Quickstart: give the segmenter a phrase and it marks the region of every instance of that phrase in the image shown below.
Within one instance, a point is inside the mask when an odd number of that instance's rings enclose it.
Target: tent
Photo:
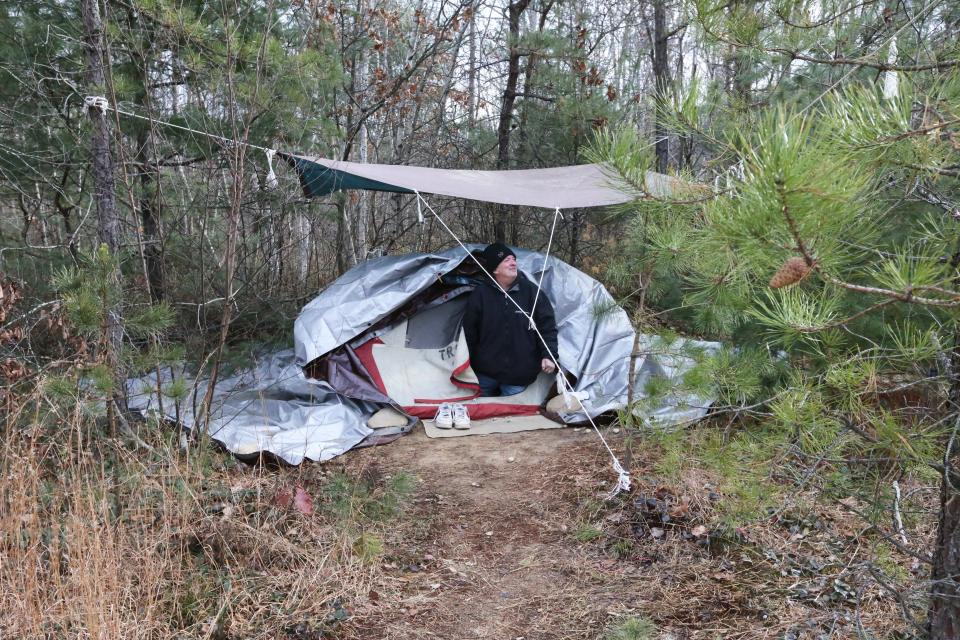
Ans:
[[[294,324],[294,349],[258,354],[251,367],[220,379],[215,389],[207,433],[239,456],[268,452],[294,465],[306,459],[327,460],[359,445],[380,443],[411,430],[419,417],[431,417],[438,400],[462,398],[474,418],[540,413],[546,400],[556,393],[551,376],[542,375],[523,395],[506,398],[476,398],[459,329],[465,298],[478,276],[463,248],[439,253],[381,257],[362,264],[344,274],[305,306]],[[543,277],[543,292],[554,305],[559,331],[559,363],[569,373],[575,392],[584,394],[584,411],[553,414],[551,418],[570,423],[625,406],[631,354],[635,335],[626,314],[598,281],[559,260],[536,252],[517,250],[519,268],[533,280]],[[183,367],[127,381],[131,409],[161,414],[190,428],[198,423],[193,410],[200,405],[208,387],[204,379],[194,381]],[[678,380],[694,365],[689,347],[710,351],[718,344],[681,339],[665,344],[654,336],[641,336],[635,362],[637,398],[642,398],[646,380],[659,375]],[[664,426],[703,417],[712,399],[686,395],[670,397],[644,411],[649,423]],[[405,423],[390,429],[370,429],[369,417],[389,405],[409,416]],[[169,389],[175,379],[185,380],[190,392],[179,402],[156,391]]]
[[[295,354],[308,376],[325,382],[336,392],[354,399],[393,405],[407,414],[422,418],[432,417],[441,401],[458,401],[467,405],[472,419],[538,413],[553,388],[554,378],[543,374],[519,396],[481,398],[460,326],[468,293],[485,277],[460,247],[440,253],[384,257],[366,262],[343,275],[303,309],[294,326]],[[517,250],[518,266],[533,283],[542,280],[542,293],[554,306],[559,334],[559,362],[575,381],[574,390],[589,394],[591,416],[623,405],[634,333],[626,314],[599,282],[561,261],[535,252]],[[585,420],[582,411],[560,415],[567,422]]]
[[[508,398],[479,398],[460,326],[466,296],[481,276],[464,246],[439,253],[384,257],[366,262],[345,273],[304,307],[294,326],[294,350],[260,354],[250,368],[222,378],[213,391],[211,410],[203,422],[210,435],[236,454],[249,455],[267,451],[294,465],[306,459],[326,460],[359,445],[381,442],[410,430],[418,418],[432,416],[438,402],[455,399],[469,405],[472,418],[539,413],[553,391],[553,379],[543,375],[522,394]],[[596,165],[516,171],[465,171],[350,163],[280,153],[296,169],[306,196],[318,197],[338,189],[358,188],[416,194],[419,203],[425,193],[508,204],[560,209],[617,204],[630,199],[610,184],[604,169]],[[554,257],[518,249],[518,267],[534,282],[542,281],[542,291],[554,306],[559,332],[558,360],[583,402],[581,409],[554,414],[553,418],[570,424],[625,406],[635,333],[626,315],[599,282]],[[163,415],[192,429],[201,423],[195,412],[206,392],[207,381],[191,379],[186,369],[169,369],[127,382],[131,408]],[[635,368],[637,397],[641,396],[646,379],[655,376],[680,377],[693,365],[681,339],[664,351],[653,336],[639,336]],[[665,424],[702,417],[712,400],[686,395],[667,399],[658,407],[646,408],[647,418]],[[646,185],[649,195],[665,196],[685,187],[679,180],[648,172]],[[390,429],[371,429],[367,419],[389,405],[408,417]],[[163,393],[177,379],[188,381],[187,397],[174,401]],[[698,349],[716,349],[716,343],[696,343]]]

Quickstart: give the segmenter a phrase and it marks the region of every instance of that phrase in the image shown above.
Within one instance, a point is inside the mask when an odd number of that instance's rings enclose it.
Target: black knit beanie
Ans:
[[[507,256],[512,256],[516,257],[516,254],[506,245],[498,241],[487,246],[481,253],[479,258],[485,269],[491,274]]]

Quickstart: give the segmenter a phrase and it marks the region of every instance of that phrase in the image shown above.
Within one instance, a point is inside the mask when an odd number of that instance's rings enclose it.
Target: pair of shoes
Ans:
[[[452,428],[465,430],[471,428],[469,415],[465,406],[458,403],[441,403],[435,416],[434,423],[437,428],[444,429],[448,429]]]

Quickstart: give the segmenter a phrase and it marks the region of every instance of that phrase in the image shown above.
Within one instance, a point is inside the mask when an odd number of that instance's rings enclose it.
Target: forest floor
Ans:
[[[616,478],[606,451],[592,429],[568,428],[495,435],[428,439],[421,427],[387,445],[353,450],[324,464],[245,464],[217,447],[195,445],[182,449],[178,431],[147,423],[140,430],[154,444],[145,451],[121,439],[74,430],[70,440],[36,425],[3,439],[0,471],[0,637],[200,638],[207,640],[358,640],[377,639],[610,640],[911,638],[904,612],[922,621],[927,566],[897,548],[932,549],[938,493],[934,481],[878,469],[873,486],[854,484],[841,465],[819,459],[814,474],[783,459],[755,455],[757,434],[726,433],[705,422],[671,435],[641,435],[614,424],[604,428],[611,446],[633,475],[631,491],[606,499]],[[892,477],[900,479],[902,532],[892,526],[888,498]]]
[[[590,429],[564,429],[478,437],[428,439],[419,425],[415,432],[388,445],[353,451],[334,463],[376,479],[407,472],[416,478],[412,501],[390,535],[380,571],[371,577],[369,593],[346,604],[352,615],[333,632],[336,638],[652,639],[721,638],[851,638],[872,630],[892,639],[905,626],[897,601],[867,574],[869,568],[857,562],[864,549],[884,542],[867,534],[865,523],[844,506],[857,507],[851,500],[828,504],[795,499],[792,505],[751,526],[729,530],[718,528],[715,509],[725,500],[708,472],[694,468],[668,483],[654,471],[659,447],[639,441],[632,445],[634,488],[614,501],[604,500],[615,477],[600,441]],[[886,572],[907,579],[926,568],[888,548]],[[624,437],[608,431],[614,447],[624,456]],[[909,535],[932,536],[928,522]]]

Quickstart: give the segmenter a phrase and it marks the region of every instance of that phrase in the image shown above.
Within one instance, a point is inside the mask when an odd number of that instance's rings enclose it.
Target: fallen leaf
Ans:
[[[311,515],[313,512],[312,497],[299,485],[297,485],[295,490],[294,501],[294,505],[299,512],[305,515]]]
[[[668,510],[669,515],[673,518],[681,518],[686,516],[689,510],[689,505],[685,503],[681,503],[679,504],[674,504],[669,507]]]
[[[278,491],[274,498],[274,504],[279,507],[284,508],[288,508],[292,502],[293,498],[293,492],[288,488],[283,488]]]
[[[702,537],[707,535],[707,528],[703,525],[696,525],[691,531],[692,535],[696,537]]]

